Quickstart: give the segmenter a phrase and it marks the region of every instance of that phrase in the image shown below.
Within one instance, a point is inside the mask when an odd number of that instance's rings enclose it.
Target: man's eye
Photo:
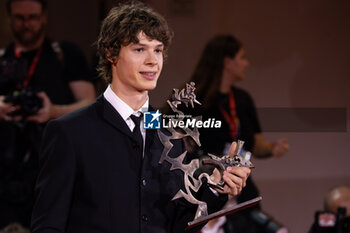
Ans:
[[[30,15],[28,18],[28,20],[32,21],[36,21],[40,20],[40,15]]]
[[[19,21],[24,21],[25,20],[24,16],[18,15],[14,15],[12,16],[14,20]]]
[[[145,50],[142,48],[136,48],[135,51],[137,52],[141,52]]]
[[[155,52],[158,53],[162,53],[163,51],[163,49],[156,49]]]

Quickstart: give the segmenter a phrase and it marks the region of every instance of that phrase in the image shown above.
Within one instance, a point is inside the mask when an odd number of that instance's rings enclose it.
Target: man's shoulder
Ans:
[[[59,43],[60,47],[61,46],[70,48],[69,47],[75,48],[79,48],[79,46],[73,42],[66,40],[61,40],[57,41],[53,41]]]
[[[103,99],[100,97],[96,99],[96,101],[91,104],[76,110],[72,112],[51,121],[56,122],[59,124],[64,124],[69,126],[67,127],[71,127],[80,126],[85,124],[88,122],[95,122],[97,118],[99,118],[100,117],[99,112],[102,112],[98,110],[103,106]]]
[[[75,80],[82,80],[91,81],[90,79],[92,78],[89,72],[88,64],[83,50],[75,44],[67,41],[53,41],[50,46],[52,51],[56,54],[56,56],[61,62],[64,65],[68,80],[74,81]]]
[[[64,40],[52,40],[49,38],[45,38],[45,39],[43,43],[43,49],[46,51],[51,51],[51,53],[55,53],[60,59],[74,57],[71,59],[76,59],[81,57],[82,56],[84,57],[83,53],[79,46],[72,42],[71,42]]]
[[[77,54],[81,54],[83,53],[80,47],[76,44],[72,42],[64,40],[60,40],[62,41],[53,41],[51,44],[51,45],[54,49],[54,51],[56,47],[57,48],[61,49],[65,54],[72,54],[70,53]]]

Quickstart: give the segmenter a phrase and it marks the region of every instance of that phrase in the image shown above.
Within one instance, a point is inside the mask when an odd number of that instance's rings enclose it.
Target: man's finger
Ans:
[[[245,187],[246,185],[246,180],[248,177],[250,173],[250,169],[245,167],[231,167],[227,169],[227,172],[232,174],[234,176],[241,178],[243,182],[242,187]]]
[[[234,156],[237,145],[237,142],[233,141],[235,142],[232,142],[229,152],[230,157],[233,158],[233,156]]]
[[[232,177],[232,174],[230,174],[226,173],[224,177],[225,182],[226,184],[224,188],[224,191],[229,194],[234,195],[238,195],[240,192],[242,188],[242,179],[241,179],[237,177]]]
[[[233,187],[235,185],[239,186],[243,186],[243,178],[239,177],[228,172],[224,172],[224,174],[223,178],[226,183],[227,184],[231,187]]]

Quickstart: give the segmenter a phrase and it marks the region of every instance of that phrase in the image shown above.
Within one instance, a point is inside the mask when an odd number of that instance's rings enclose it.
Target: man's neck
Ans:
[[[37,49],[41,47],[44,41],[45,37],[43,36],[39,38],[36,42],[29,44],[23,44],[21,43],[17,40],[14,41],[16,47],[20,52],[24,52],[33,50]]]
[[[122,100],[128,105],[135,111],[139,110],[144,104],[147,101],[148,97],[148,92],[146,91],[142,92],[132,93],[125,91],[120,90],[112,85],[111,84],[111,88],[114,93]]]

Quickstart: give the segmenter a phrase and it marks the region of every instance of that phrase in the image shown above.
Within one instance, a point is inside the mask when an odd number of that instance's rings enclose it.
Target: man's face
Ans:
[[[149,90],[153,90],[156,86],[158,78],[161,72],[163,64],[163,51],[164,47],[163,43],[157,40],[150,39],[141,31],[138,36],[139,42],[137,43],[132,43],[126,46],[122,46],[120,50],[119,55],[115,61],[115,64],[112,69],[113,73],[113,77],[112,84],[116,93],[121,92],[124,94],[131,95],[144,92]]]
[[[11,11],[10,15],[11,23],[11,28],[13,32],[14,36],[18,42],[26,46],[35,44],[44,34],[46,23],[46,14],[42,11],[42,7],[39,2],[27,0],[28,1],[16,1],[11,4]]]

